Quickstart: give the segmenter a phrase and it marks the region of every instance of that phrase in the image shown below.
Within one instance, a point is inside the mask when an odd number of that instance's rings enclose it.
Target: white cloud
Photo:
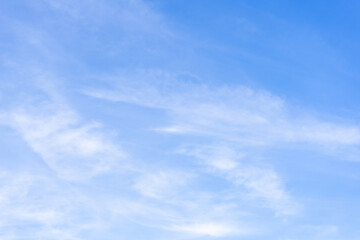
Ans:
[[[211,87],[203,84],[185,83],[177,80],[176,74],[171,74],[160,71],[148,70],[150,71],[139,71],[132,74],[122,72],[118,78],[113,77],[111,81],[116,89],[95,89],[89,88],[83,91],[87,95],[106,100],[127,102],[155,108],[166,109],[172,116],[172,125],[163,127],[155,130],[176,134],[197,134],[213,136],[224,140],[235,141],[247,146],[270,145],[297,142],[324,145],[360,145],[360,131],[358,126],[351,126],[319,120],[315,118],[311,119],[301,117],[302,113],[294,113],[289,110],[283,100],[264,91],[257,91],[241,86],[227,86]]]
[[[273,171],[269,169],[264,169],[252,167],[240,167],[235,171],[230,173],[230,177],[234,182],[234,183],[243,185],[250,190],[250,194],[255,197],[259,197],[265,200],[265,205],[275,210],[276,213],[280,215],[290,215],[298,213],[299,209],[299,205],[292,199],[285,189],[284,185],[278,174]]]
[[[272,133],[279,123],[284,122],[284,104],[281,100],[266,93],[253,91],[247,88],[241,87],[232,89],[225,87],[212,89],[208,86],[177,82],[166,74],[151,71],[149,75],[152,81],[141,82],[131,83],[127,80],[115,81],[116,90],[86,90],[85,93],[92,96],[113,101],[123,101],[163,109],[171,113],[174,126],[155,129],[169,133],[180,133],[186,135],[202,135],[222,141],[225,147],[205,146],[196,146],[189,149],[182,149],[177,153],[189,155],[202,160],[204,164],[215,170],[212,174],[218,175],[233,184],[233,197],[244,201],[243,196],[237,196],[236,192],[241,191],[245,188],[250,198],[259,200],[259,206],[271,208],[279,215],[289,215],[297,213],[299,209],[298,204],[294,202],[285,189],[283,182],[274,170],[255,166],[251,163],[243,164],[243,154],[232,146],[239,145],[245,147],[272,144],[273,141],[285,141],[282,137],[283,131]],[[167,77],[169,81],[158,80],[162,77]]]
[[[275,171],[269,168],[259,167],[253,165],[255,164],[248,164],[241,162],[247,157],[232,148],[217,146],[198,146],[184,147],[179,149],[179,153],[190,155],[202,160],[200,163],[210,167],[211,172],[223,177],[236,186],[244,186],[248,191],[249,197],[253,199],[261,199],[262,203],[261,206],[268,207],[274,210],[279,215],[290,215],[298,213],[300,206],[290,196],[285,189],[284,183]],[[234,190],[232,191],[236,192],[239,190]]]
[[[242,235],[247,232],[245,231],[243,232],[238,228],[229,224],[212,222],[207,222],[209,223],[195,223],[186,225],[182,225],[174,226],[172,230],[196,235],[212,237],[225,237],[230,236],[235,234],[238,235]]]
[[[149,4],[141,0],[122,0],[114,2],[94,0],[87,1],[83,0],[76,0],[72,1],[68,0],[44,0],[45,3],[58,13],[65,13],[66,18],[71,17],[72,19],[72,23],[75,23],[82,27],[88,27],[93,31],[99,31],[102,26],[108,28],[109,24],[117,29],[117,31],[121,31],[127,34],[126,38],[121,38],[119,42],[122,42],[132,40],[136,40],[138,36],[148,35],[149,36],[167,37],[172,35],[165,24],[166,21],[157,12],[153,10]]]
[[[78,180],[88,178],[111,170],[120,161],[124,159],[124,154],[117,145],[110,140],[99,130],[100,126],[98,123],[82,124],[80,118],[76,113],[65,106],[50,103],[41,105],[36,110],[32,107],[24,107],[9,113],[8,124],[18,132],[31,147],[34,151],[40,155],[47,165],[61,177],[70,180]]]
[[[244,154],[240,152],[235,150],[232,146],[213,146],[193,145],[195,146],[188,145],[184,145],[178,149],[177,153],[193,156],[204,161],[201,163],[207,165],[218,170],[224,170],[224,171],[236,169],[239,165],[239,161],[244,158]]]
[[[166,201],[161,201],[156,204],[145,199],[139,200],[115,200],[110,203],[112,214],[116,217],[123,216],[135,223],[161,230],[176,232],[178,236],[190,236],[194,238],[201,237],[223,237],[234,236],[253,235],[254,231],[248,224],[244,224],[238,220],[239,213],[233,210],[234,206],[220,205],[201,200],[201,193],[198,193],[197,196],[193,196],[188,202],[183,200],[170,203]],[[187,194],[183,192],[182,194]]]
[[[140,176],[137,180],[133,186],[135,190],[143,195],[151,198],[164,199],[165,201],[173,199],[178,187],[185,186],[189,181],[191,176],[192,175],[174,171],[161,171],[156,173],[147,173]]]
[[[76,236],[83,224],[86,225],[85,221],[82,223],[74,221],[76,216],[79,209],[78,203],[79,199],[74,198],[77,194],[66,191],[50,178],[24,173],[20,174],[11,172],[3,172],[0,178],[0,192],[1,196],[0,203],[0,207],[2,211],[0,218],[0,236],[5,234],[5,240],[7,232],[13,235],[8,235],[9,239],[25,238],[30,239],[48,238],[55,239],[65,239],[61,237],[66,236],[66,239],[79,239]],[[17,226],[20,228],[25,226],[22,231],[16,231]]]
[[[252,198],[261,199],[258,206],[271,208],[279,215],[289,215],[298,213],[300,206],[290,195],[286,189],[285,184],[278,173],[267,164],[263,166],[252,163],[251,159],[260,148],[268,148],[272,147],[281,148],[295,143],[306,148],[315,149],[329,153],[341,154],[337,149],[359,148],[360,142],[360,131],[358,126],[351,126],[344,124],[321,120],[311,117],[303,118],[304,113],[291,111],[283,100],[265,91],[257,91],[241,86],[211,86],[199,83],[184,82],[177,79],[177,75],[157,70],[142,70],[135,72],[120,72],[118,77],[108,77],[107,81],[111,87],[102,89],[88,88],[83,91],[86,95],[105,100],[125,102],[165,110],[169,115],[171,120],[170,124],[160,127],[154,128],[154,130],[170,134],[180,134],[184,136],[205,136],[209,140],[202,146],[194,146],[201,149],[197,152],[181,152],[203,160],[206,165],[216,170],[215,174],[238,186],[245,187]],[[217,146],[214,151],[201,153],[210,141],[220,142],[225,146],[222,150]],[[350,154],[340,156],[349,159]],[[242,157],[244,152],[247,157]]]
[[[5,210],[0,218],[0,224],[11,229],[0,230],[0,237],[6,239],[25,238],[32,239],[82,239],[79,233],[110,225],[115,227],[127,220],[133,223],[197,237],[223,237],[253,234],[250,228],[242,226],[243,211],[251,203],[261,208],[266,207],[271,209],[278,215],[290,215],[298,212],[299,206],[287,190],[281,175],[267,164],[263,165],[252,162],[255,147],[281,146],[290,143],[302,143],[320,146],[335,151],[347,151],[349,146],[357,153],[360,142],[360,132],[358,126],[350,126],[316,119],[308,120],[290,112],[283,100],[264,91],[256,91],[242,86],[209,86],[204,84],[176,81],[178,76],[161,71],[140,71],[134,74],[122,74],[120,79],[112,78],[110,88],[88,88],[84,91],[87,95],[112,101],[121,101],[164,110],[171,118],[169,124],[151,129],[169,134],[182,134],[181,144],[190,140],[195,135],[207,138],[202,144],[191,146],[192,150],[184,149],[177,154],[192,156],[192,162],[201,162],[192,169],[197,175],[181,172],[174,167],[169,170],[153,167],[140,167],[134,164],[134,173],[121,188],[114,187],[119,179],[111,175],[124,160],[124,153],[110,136],[103,131],[102,125],[82,118],[64,99],[58,88],[52,85],[47,74],[33,72],[21,66],[22,71],[31,73],[22,75],[23,80],[19,86],[28,80],[29,75],[43,78],[32,81],[48,95],[45,102],[37,101],[2,113],[5,124],[11,126],[61,179],[29,176],[14,176],[4,175],[0,188],[0,208]],[[80,0],[44,0],[55,10],[65,14],[64,22],[58,14],[57,23],[65,29],[70,22],[71,27],[87,28],[86,37],[90,32],[99,37],[103,26],[119,31],[125,36],[120,43],[100,43],[107,46],[106,51],[121,52],[129,46],[149,50],[152,46],[142,41],[144,37],[150,42],[148,36],[162,38],[171,35],[160,16],[142,1],[119,1],[113,4],[95,0],[88,1]],[[51,64],[47,64],[48,60],[58,63],[58,59],[77,61],[61,51],[51,35],[25,26],[18,38],[25,42],[23,49],[36,49],[26,55],[32,60],[35,55],[42,61],[46,69],[51,69]],[[111,195],[100,191],[87,192],[89,187],[80,182],[73,184],[69,181],[88,179],[101,174],[110,174],[105,177],[111,179]],[[32,233],[25,236],[10,226],[24,226],[30,222],[39,224]],[[196,182],[208,178],[221,178],[227,183],[211,188]],[[325,235],[339,231],[335,226],[316,229]],[[90,182],[100,189],[107,180],[100,184],[101,180],[92,178]],[[30,83],[22,90],[34,96],[33,89]],[[148,159],[138,160],[143,164],[153,161],[151,154]],[[80,186],[82,194],[76,195],[75,186]],[[55,179],[61,183],[50,184]],[[15,58],[14,62],[26,62]],[[28,102],[20,96],[20,101]],[[219,148],[214,142],[221,143]],[[357,159],[359,154],[353,154]]]

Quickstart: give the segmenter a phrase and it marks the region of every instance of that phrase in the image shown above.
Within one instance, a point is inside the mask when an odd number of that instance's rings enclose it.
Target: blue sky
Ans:
[[[75,240],[137,239],[177,240],[190,239],[353,240],[359,237],[360,162],[360,83],[358,66],[360,62],[358,1],[240,1],[86,0],[14,0],[0,2],[0,160],[0,238],[6,240],[44,239]]]

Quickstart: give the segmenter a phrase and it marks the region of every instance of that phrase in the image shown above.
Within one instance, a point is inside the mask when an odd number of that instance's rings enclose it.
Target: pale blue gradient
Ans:
[[[0,239],[9,240],[103,240],[234,239],[255,240],[259,239],[282,240],[357,240],[359,235],[360,165],[360,86],[358,65],[360,61],[359,3],[355,1],[237,1],[91,0],[14,0],[0,2],[0,216]]]

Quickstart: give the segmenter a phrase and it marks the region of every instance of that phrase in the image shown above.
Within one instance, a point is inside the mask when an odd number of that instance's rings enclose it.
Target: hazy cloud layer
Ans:
[[[221,63],[217,56],[207,57],[213,51],[229,51],[228,47],[204,41],[183,27],[163,12],[162,4],[150,1],[47,0],[29,1],[1,4],[10,11],[1,18],[7,22],[1,24],[5,46],[0,52],[0,131],[3,135],[0,170],[0,238],[5,240],[26,239],[65,239],[74,240],[91,239],[277,239],[352,239],[339,237],[343,232],[340,223],[327,215],[321,218],[315,216],[331,211],[346,202],[333,196],[331,191],[334,186],[346,196],[358,179],[355,164],[359,161],[360,127],[350,119],[331,118],[306,107],[301,109],[286,99],[264,89],[246,86],[227,79],[227,71],[214,81],[197,72],[197,67],[215,76],[211,61]],[[235,20],[241,32],[261,35],[263,28],[245,17]],[[235,51],[243,57],[273,65],[275,61],[250,53]],[[353,182],[336,185],[342,170]],[[202,55],[203,47],[207,53]]]

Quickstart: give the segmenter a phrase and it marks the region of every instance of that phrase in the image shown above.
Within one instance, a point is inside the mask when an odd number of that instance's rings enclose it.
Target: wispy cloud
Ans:
[[[50,178],[42,176],[37,176],[27,173],[18,174],[13,172],[7,172],[3,171],[0,178],[1,185],[0,190],[1,196],[0,205],[2,212],[0,219],[0,236],[5,236],[5,239],[30,238],[74,239],[80,239],[77,235],[84,229],[90,229],[94,219],[90,219],[86,220],[81,217],[81,211],[88,211],[89,207],[88,203],[81,200],[77,191],[70,191],[62,186],[62,184]]]
[[[134,74],[124,73],[118,77],[113,77],[108,80],[113,88],[103,89],[85,88],[84,93],[95,98],[118,102],[125,102],[158,109],[162,109],[170,115],[170,125],[155,128],[156,131],[172,134],[181,134],[185,136],[205,136],[209,139],[202,144],[188,144],[184,147],[180,145],[176,153],[194,157],[196,163],[198,158],[202,165],[211,169],[210,173],[221,177],[230,183],[234,192],[241,191],[244,187],[249,199],[258,199],[258,207],[272,208],[277,215],[290,215],[298,213],[301,208],[299,203],[293,199],[280,175],[268,164],[255,163],[250,160],[259,154],[256,151],[274,146],[278,148],[289,146],[295,143],[299,146],[322,151],[329,153],[335,148],[358,148],[360,141],[360,129],[356,126],[350,126],[317,119],[315,117],[305,118],[301,112],[291,111],[283,100],[264,91],[257,91],[241,86],[211,86],[199,83],[182,82],[176,79],[176,75],[160,71],[139,71]],[[212,142],[221,143],[224,147],[215,146]],[[244,198],[235,195],[231,197]]]
[[[193,235],[197,235],[211,237],[227,237],[233,235],[241,235],[248,234],[249,230],[242,230],[235,226],[231,226],[231,224],[211,222],[207,223],[197,223],[186,225],[173,226],[172,230],[182,232],[188,233]]]
[[[169,200],[171,201],[171,198],[177,197],[173,191],[177,188],[188,184],[190,179],[192,176],[189,174],[179,172],[171,171],[163,171],[158,172],[154,173],[149,173],[143,174],[138,178],[133,186],[133,188],[141,194],[147,197],[159,199],[162,198],[166,201]]]
[[[120,216],[125,217],[132,222],[160,230],[174,232],[176,233],[176,239],[182,236],[193,237],[218,237],[241,236],[249,236],[255,233],[254,229],[244,221],[239,221],[239,217],[244,216],[234,211],[235,206],[223,205],[212,202],[200,193],[192,195],[188,200],[181,199],[179,195],[180,200],[174,202],[164,201],[152,202],[146,199],[119,200],[115,200],[111,202],[112,207],[111,211],[114,216],[118,217]],[[182,192],[183,196],[188,194]]]
[[[298,213],[300,206],[291,198],[289,193],[285,190],[285,185],[278,174],[270,168],[260,167],[256,166],[252,163],[242,163],[243,159],[247,157],[242,155],[237,151],[232,148],[215,146],[193,146],[191,147],[182,147],[179,149],[179,153],[192,156],[200,160],[200,163],[207,167],[210,172],[218,175],[224,178],[233,184],[233,190],[231,191],[237,192],[237,186],[244,186],[249,191],[248,194],[249,199],[255,200],[258,198],[263,200],[262,206],[272,208],[278,215],[290,215]]]
[[[257,238],[275,225],[296,229],[291,220],[298,218],[306,211],[306,200],[298,198],[294,184],[289,184],[283,171],[267,153],[292,148],[334,155],[338,158],[359,161],[360,129],[358,125],[317,117],[304,110],[296,110],[285,100],[267,91],[226,83],[211,84],[192,73],[172,73],[177,67],[166,68],[169,61],[177,65],[178,52],[189,51],[190,55],[184,54],[184,59],[200,63],[205,59],[192,52],[196,43],[186,42],[187,36],[170,27],[171,21],[153,9],[152,3],[139,0],[106,1],[94,0],[45,0],[36,2],[31,0],[24,3],[24,12],[37,17],[33,19],[7,16],[4,27],[9,43],[1,56],[1,76],[3,80],[0,90],[0,127],[6,128],[18,142],[44,164],[44,169],[1,166],[0,179],[0,239],[112,239],[120,236],[126,239],[136,238],[134,231],[142,233],[149,239]],[[332,238],[340,232],[338,225],[315,225],[305,226],[299,230],[311,239]],[[247,32],[258,32],[251,20],[241,17],[240,23]],[[268,63],[270,58],[252,54],[248,51],[241,57],[260,58],[255,61]],[[139,126],[131,121],[135,118],[145,124]],[[19,164],[27,164],[24,159],[16,159]],[[156,67],[160,69],[138,69],[140,67]],[[147,229],[154,235],[147,236]],[[43,15],[47,21],[40,20]]]
[[[358,126],[350,126],[329,121],[320,120],[315,117],[302,117],[309,114],[294,111],[281,99],[265,91],[258,91],[242,86],[215,86],[179,81],[176,74],[172,74],[161,71],[143,70],[132,74],[120,72],[119,77],[111,77],[111,88],[96,89],[86,88],[83,93],[97,98],[106,100],[132,103],[154,108],[166,109],[172,116],[172,125],[159,128],[157,130],[170,133],[190,133],[215,136],[221,139],[239,142],[246,145],[270,145],[288,143],[299,143],[336,146],[347,145],[360,145],[360,131]]]
[[[41,156],[51,169],[53,169],[60,177],[73,180],[86,178],[109,171],[120,161],[124,159],[124,155],[118,146],[105,137],[102,132],[97,130],[102,126],[96,123],[91,123],[85,124],[81,123],[80,118],[75,112],[64,106],[53,104],[45,104],[34,109],[22,108],[9,113],[9,125],[16,129],[27,142],[35,152]]]

